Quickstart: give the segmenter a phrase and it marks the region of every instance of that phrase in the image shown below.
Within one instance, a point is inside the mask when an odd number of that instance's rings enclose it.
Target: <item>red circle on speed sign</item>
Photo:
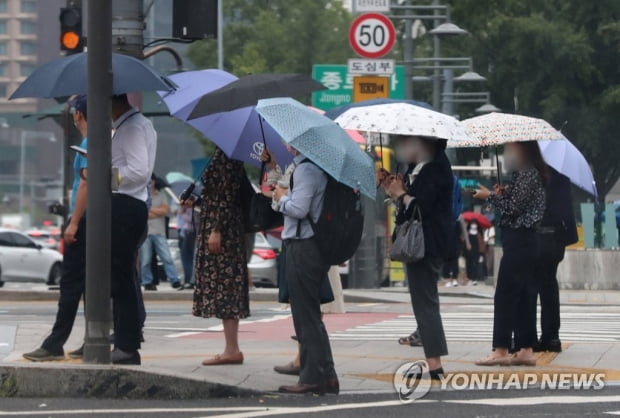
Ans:
[[[395,27],[390,19],[383,15],[378,13],[367,13],[361,15],[355,19],[350,28],[349,33],[349,39],[351,47],[358,55],[368,58],[379,58],[387,54],[394,46],[396,35]]]

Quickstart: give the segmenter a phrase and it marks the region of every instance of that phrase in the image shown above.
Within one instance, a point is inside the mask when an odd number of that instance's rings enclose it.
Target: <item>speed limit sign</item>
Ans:
[[[349,39],[351,46],[356,53],[363,57],[370,58],[379,58],[387,54],[392,48],[394,44],[396,35],[394,26],[390,19],[383,15],[378,13],[367,13],[361,15],[355,19],[350,28],[349,33]]]

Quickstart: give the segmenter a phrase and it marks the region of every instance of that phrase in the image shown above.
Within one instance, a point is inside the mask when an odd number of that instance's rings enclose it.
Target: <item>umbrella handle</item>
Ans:
[[[497,173],[497,184],[500,185],[501,185],[501,167],[499,157],[498,147],[496,145],[495,150],[496,161]]]
[[[257,113],[261,132],[262,140],[264,147],[264,149],[267,149],[265,136],[263,123],[262,118],[258,112]],[[262,161],[261,166],[259,180],[259,188],[262,187],[262,186],[264,175],[266,164],[266,162]]]

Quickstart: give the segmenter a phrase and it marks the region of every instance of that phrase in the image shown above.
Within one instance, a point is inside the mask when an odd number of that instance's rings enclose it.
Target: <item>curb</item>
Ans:
[[[12,290],[0,290],[0,301],[24,302],[33,301],[58,301],[59,290],[32,291]],[[390,298],[390,294],[395,292],[383,292],[379,291],[374,294],[363,295],[358,293],[349,295],[345,289],[344,298],[344,303],[402,303],[404,302]],[[161,292],[144,292],[144,301],[192,301],[193,296],[193,292],[176,292],[165,291]],[[277,302],[277,292],[273,291],[250,291],[250,302]],[[480,292],[446,292],[439,289],[439,296],[446,297],[468,297],[486,299],[492,299],[493,296]],[[405,291],[397,293],[407,293],[406,289]]]
[[[231,397],[248,397],[260,395],[261,392],[218,383],[178,377],[159,373],[147,372],[123,367],[83,365],[76,367],[64,365],[60,367],[47,367],[24,365],[17,366],[9,365],[0,365],[0,398],[8,397],[59,398],[105,398],[128,399],[156,399],[160,400],[220,398]]]

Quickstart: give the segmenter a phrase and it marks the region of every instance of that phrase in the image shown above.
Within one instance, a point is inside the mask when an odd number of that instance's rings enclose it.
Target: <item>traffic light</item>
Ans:
[[[82,12],[80,8],[74,7],[68,7],[66,8],[61,8],[60,17],[60,23],[61,27],[60,40],[61,51],[65,51],[66,54],[75,54],[83,51],[84,47],[84,40],[82,34]]]
[[[197,40],[217,37],[218,13],[218,0],[173,0],[173,37],[189,40]]]

